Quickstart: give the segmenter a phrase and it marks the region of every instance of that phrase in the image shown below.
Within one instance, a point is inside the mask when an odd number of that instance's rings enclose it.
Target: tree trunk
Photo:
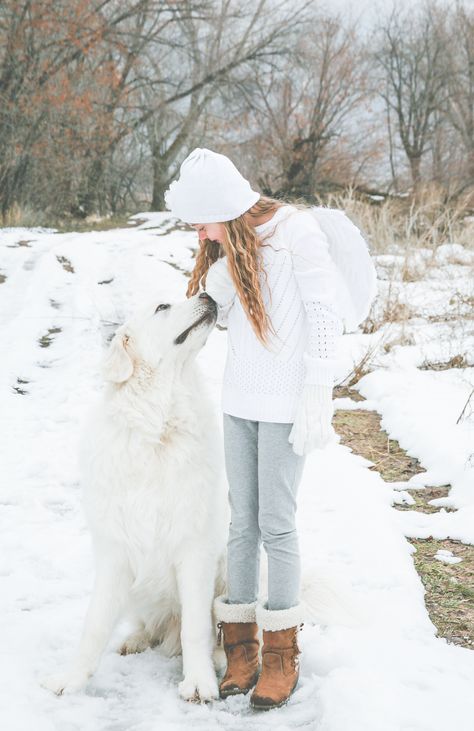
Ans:
[[[158,147],[153,149],[153,183],[151,207],[151,211],[164,211],[166,208],[164,197],[164,193],[167,187],[168,171],[161,155],[159,154]]]
[[[420,181],[421,163],[421,156],[415,156],[411,155],[409,159],[412,180],[413,186],[416,189],[419,185]]]
[[[317,158],[312,141],[299,138],[293,140],[290,162],[285,172],[286,184],[283,193],[309,198],[314,194],[313,185],[316,166]]]
[[[28,157],[23,156],[13,169],[2,171],[3,182],[0,188],[0,211],[3,218],[7,215],[9,210],[16,204],[21,205],[21,192],[26,179],[30,161]]]
[[[92,213],[105,214],[106,210],[106,196],[104,175],[105,171],[105,164],[104,157],[98,155],[89,166],[84,183],[77,196],[79,215],[86,217]]]
[[[467,157],[468,157],[467,166],[468,184],[473,186],[474,182],[474,149],[469,149]]]

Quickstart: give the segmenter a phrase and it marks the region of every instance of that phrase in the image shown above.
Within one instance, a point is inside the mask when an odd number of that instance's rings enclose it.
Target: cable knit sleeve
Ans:
[[[215,261],[210,267],[207,272],[205,282],[204,289],[214,300],[218,306],[218,311],[217,324],[224,326],[227,324],[228,315],[234,303],[236,294],[236,290],[227,265],[227,257],[223,256]]]
[[[303,357],[305,365],[305,383],[333,387],[334,383],[334,372],[337,361],[336,353],[337,339],[343,333],[343,324],[338,312],[336,298],[336,274],[335,265],[329,253],[328,241],[318,223],[311,214],[304,211],[299,211],[292,229],[291,248],[294,274],[297,281],[308,324],[308,337]]]

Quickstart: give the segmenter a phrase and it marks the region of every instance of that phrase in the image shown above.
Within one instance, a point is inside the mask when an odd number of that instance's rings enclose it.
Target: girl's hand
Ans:
[[[334,402],[332,396],[332,387],[309,384],[305,384],[299,400],[293,425],[288,440],[293,446],[293,451],[300,456],[307,454],[316,448],[322,448],[338,440],[332,424],[332,419],[334,412]]]
[[[206,281],[204,289],[216,302],[220,306],[225,306],[235,297],[236,291],[227,264],[227,257],[224,256],[217,259],[209,268],[206,274]]]
[[[232,308],[236,295],[236,289],[227,266],[227,257],[223,256],[215,261],[209,268],[206,275],[206,279],[204,291],[211,296],[218,306],[218,312],[217,325],[226,326],[230,309]]]

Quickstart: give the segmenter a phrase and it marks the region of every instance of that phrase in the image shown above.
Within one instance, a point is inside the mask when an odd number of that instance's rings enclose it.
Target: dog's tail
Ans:
[[[225,551],[219,556],[215,579],[214,594],[215,596],[219,595],[224,594],[227,588],[226,578],[227,574],[227,557]]]
[[[335,625],[362,626],[369,624],[371,615],[370,608],[356,592],[346,577],[341,572],[322,564],[315,564],[302,571],[300,600],[308,623],[329,626]]]
[[[334,625],[361,626],[369,624],[372,612],[366,602],[355,591],[349,580],[341,571],[334,568],[328,568],[326,563],[315,563],[302,571],[301,582],[300,600],[306,621],[310,624],[330,626]],[[226,558],[224,554],[220,559],[215,588],[215,594],[224,594],[227,588],[226,579]],[[268,594],[268,577],[267,562],[261,559],[259,577],[259,600],[264,601]]]

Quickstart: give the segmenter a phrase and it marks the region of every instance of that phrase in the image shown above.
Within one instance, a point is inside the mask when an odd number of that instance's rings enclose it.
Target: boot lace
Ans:
[[[296,672],[299,667],[299,654],[301,654],[301,651],[298,646],[297,641],[297,635],[299,630],[303,627],[304,623],[300,623],[295,632],[293,638],[292,643],[294,651],[293,660],[293,667]]]
[[[242,645],[247,645],[256,643],[254,639],[242,639],[237,642],[233,643],[226,642],[224,636],[224,648],[228,649]],[[217,641],[217,645],[222,645],[223,626],[223,622],[219,621],[217,624],[218,630]]]

